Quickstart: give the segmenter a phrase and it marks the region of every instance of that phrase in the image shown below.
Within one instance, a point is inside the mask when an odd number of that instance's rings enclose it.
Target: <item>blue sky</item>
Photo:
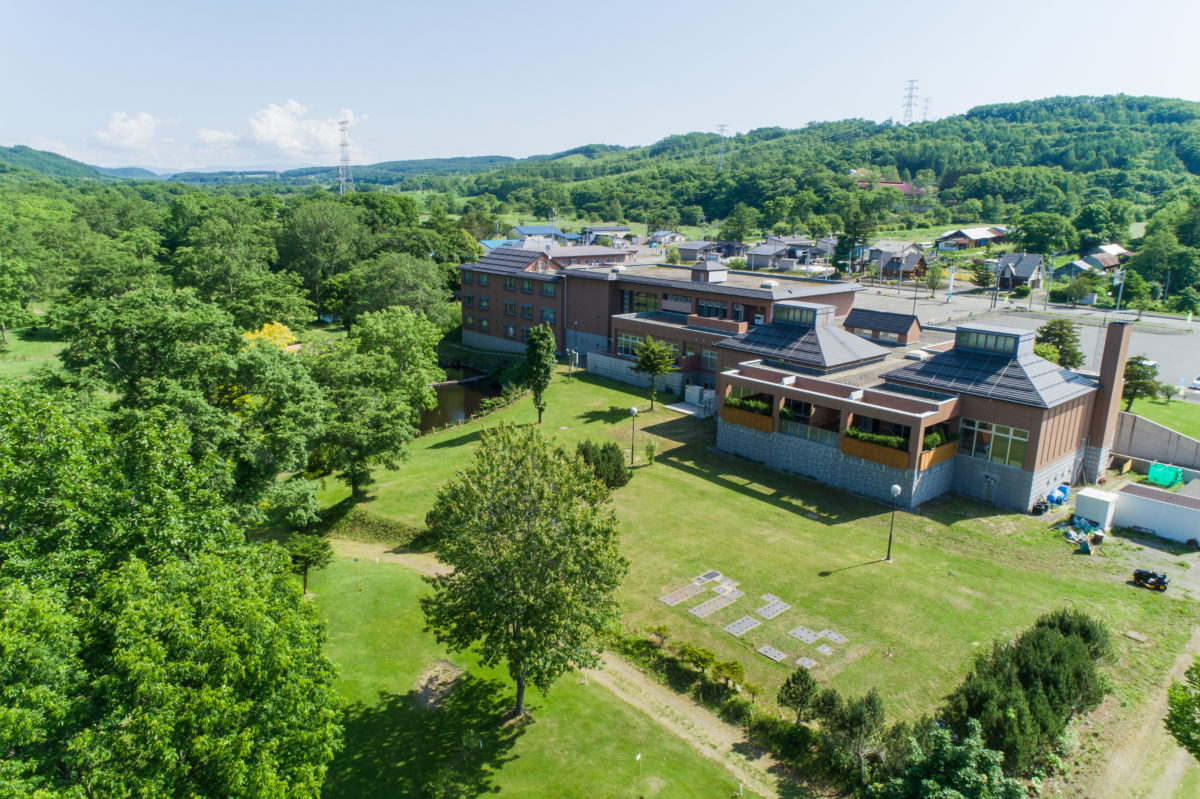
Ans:
[[[1065,94],[1150,94],[1200,100],[1200,81],[1192,39],[1200,19],[1200,4],[1179,1],[1047,0],[983,5],[970,2],[784,2],[775,0],[575,3],[523,2],[224,2],[73,2],[4,0],[0,12],[6,28],[0,54],[0,145],[26,144],[105,166],[136,165],[164,168],[330,164],[337,162],[337,119],[350,118],[354,160],[359,163],[412,158],[489,154],[524,155],[557,151],[587,143],[648,144],[666,135],[729,125],[730,132],[840,118],[900,119],[905,80],[919,79],[918,112],[928,95],[931,118],[960,113],[975,105]]]

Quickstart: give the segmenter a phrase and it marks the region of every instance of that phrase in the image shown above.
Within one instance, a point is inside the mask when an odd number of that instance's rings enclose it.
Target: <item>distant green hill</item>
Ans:
[[[355,165],[352,169],[354,180],[359,183],[393,184],[408,178],[424,175],[463,175],[499,169],[519,162],[514,157],[492,155],[467,157],[403,160],[364,165]],[[337,180],[337,166],[299,168],[278,173],[261,171],[184,172],[171,176],[170,180],[197,185],[220,185],[277,181],[292,185],[327,184]]]
[[[125,167],[115,168],[95,167],[98,171],[107,176],[126,179],[143,180],[161,180],[165,177],[146,169],[137,167]]]
[[[17,145],[12,147],[0,147],[0,162],[29,169],[56,178],[102,179],[106,177],[98,168],[51,152],[41,151],[22,145]]]

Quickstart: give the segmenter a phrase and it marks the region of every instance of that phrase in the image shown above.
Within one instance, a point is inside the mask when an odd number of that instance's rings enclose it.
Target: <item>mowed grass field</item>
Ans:
[[[1194,604],[1130,588],[1123,558],[1077,557],[1048,522],[953,498],[896,515],[894,563],[884,564],[890,509],[714,451],[716,425],[661,408],[649,413],[646,392],[586,375],[570,384],[560,375],[550,387],[543,429],[572,449],[582,438],[611,439],[629,446],[631,405],[639,407],[635,477],[614,496],[631,570],[619,594],[629,630],[666,624],[673,640],[711,647],[720,658],[742,661],[749,679],[771,697],[801,655],[817,661],[814,674],[824,683],[854,694],[878,687],[892,717],[912,717],[932,711],[969,669],[974,653],[996,640],[1011,637],[1049,610],[1073,604],[1105,620],[1116,635],[1117,654],[1110,667],[1118,700],[1129,703],[1154,687],[1189,637],[1198,616]],[[504,421],[532,423],[537,415],[527,398],[491,416],[417,440],[408,463],[398,472],[382,472],[367,512],[419,526],[435,500],[436,488],[469,460],[482,428]],[[686,612],[714,593],[702,594],[670,608],[657,599],[712,568],[736,580],[746,595],[703,620]],[[776,595],[793,607],[736,639],[721,630],[724,625],[765,605],[762,594]],[[796,626],[832,630],[848,639],[846,644],[804,643],[786,634]],[[646,466],[642,449],[649,435],[660,441],[657,463]],[[773,663],[755,651],[766,643],[788,654],[784,663]],[[322,499],[329,504],[345,499],[347,491],[330,482]],[[1146,634],[1153,645],[1142,646],[1121,635],[1130,629]],[[832,645],[833,654],[819,654],[817,644]]]
[[[1200,439],[1200,404],[1176,400],[1167,403],[1160,400],[1143,399],[1135,401],[1131,412],[1162,425],[1166,426],[1186,436]]]
[[[55,362],[65,343],[54,338],[52,333],[47,327],[36,329],[8,330],[8,346],[0,346],[0,378],[16,378],[25,377],[43,364]]]
[[[724,797],[737,795],[738,785],[717,765],[692,751],[685,742],[663,732],[649,716],[616,698],[607,689],[576,674],[565,676],[546,696],[531,688],[529,722],[519,726],[503,725],[500,718],[513,701],[512,685],[505,670],[484,667],[471,655],[448,655],[431,634],[423,632],[424,621],[416,600],[429,589],[417,573],[398,564],[337,560],[310,578],[310,589],[327,622],[329,654],[341,667],[340,690],[347,703],[345,746],[331,767],[323,792],[330,798],[495,794],[534,797]],[[464,672],[444,694],[419,692],[423,672],[448,664]],[[460,792],[437,794],[429,786],[440,779]]]

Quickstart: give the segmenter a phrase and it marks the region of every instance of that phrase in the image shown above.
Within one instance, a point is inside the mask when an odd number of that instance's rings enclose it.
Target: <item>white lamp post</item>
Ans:
[[[893,484],[889,490],[893,498],[893,506],[891,516],[891,520],[889,528],[889,535],[887,555],[885,562],[892,562],[891,554],[893,537],[895,512],[898,499],[902,492],[901,486],[897,484]]]
[[[630,466],[634,465],[635,442],[636,432],[636,417],[638,413],[638,409],[635,407],[630,408],[631,420],[631,443]]]

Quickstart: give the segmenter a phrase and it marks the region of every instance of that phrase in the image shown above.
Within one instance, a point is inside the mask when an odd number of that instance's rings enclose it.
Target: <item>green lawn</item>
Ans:
[[[330,655],[341,668],[340,690],[347,703],[345,747],[330,769],[323,794],[332,798],[430,795],[423,788],[441,772],[470,797],[492,791],[507,796],[606,797],[611,796],[720,797],[736,795],[738,786],[720,767],[690,750],[684,742],[666,733],[648,716],[619,700],[596,683],[584,684],[579,674],[567,675],[545,697],[533,689],[529,699],[532,722],[517,728],[501,724],[501,716],[513,701],[513,687],[505,672],[483,667],[471,655],[450,655],[426,632],[417,599],[428,589],[417,574],[401,566],[339,559],[310,578],[310,587],[328,624]],[[416,689],[423,672],[440,661],[448,661],[465,672],[434,708],[420,705]]]
[[[0,346],[0,378],[25,377],[42,364],[54,362],[64,346],[63,342],[52,337],[51,331],[43,327],[35,331],[31,329],[15,330],[8,330],[8,347]]]
[[[1200,439],[1200,404],[1175,400],[1168,404],[1160,400],[1136,400],[1132,408],[1133,413],[1170,428],[1189,437]]]
[[[660,440],[658,463],[639,467],[631,483],[616,494],[616,505],[632,570],[619,594],[630,629],[667,623],[675,639],[701,644],[745,664],[748,679],[772,694],[801,654],[818,661],[817,678],[852,693],[878,686],[892,715],[909,717],[928,712],[963,677],[977,648],[1022,630],[1047,610],[1074,603],[1105,619],[1116,633],[1132,629],[1148,634],[1155,647],[1132,654],[1133,642],[1119,635],[1112,671],[1119,699],[1129,702],[1155,683],[1187,639],[1197,616],[1192,604],[1133,590],[1124,584],[1124,565],[1102,556],[1078,558],[1044,522],[952,498],[896,518],[896,563],[882,564],[888,529],[888,509],[713,451],[715,426],[661,409],[638,416],[638,461],[648,434]],[[419,526],[434,500],[437,486],[468,460],[481,428],[505,420],[533,422],[536,413],[527,399],[491,417],[420,439],[400,472],[384,472],[367,511]],[[628,447],[630,431],[629,406],[647,407],[645,392],[589,376],[570,385],[560,377],[550,387],[544,429],[572,448],[581,437],[610,438]],[[701,621],[687,612],[700,598],[669,608],[656,599],[708,569],[718,569],[741,583],[744,598]],[[794,607],[736,640],[720,628],[766,604],[760,596],[772,592]],[[850,639],[829,657],[785,634],[799,624],[818,631],[828,627]],[[783,664],[774,664],[754,651],[767,643],[790,655]],[[327,504],[345,499],[346,491],[330,482],[323,498]]]

